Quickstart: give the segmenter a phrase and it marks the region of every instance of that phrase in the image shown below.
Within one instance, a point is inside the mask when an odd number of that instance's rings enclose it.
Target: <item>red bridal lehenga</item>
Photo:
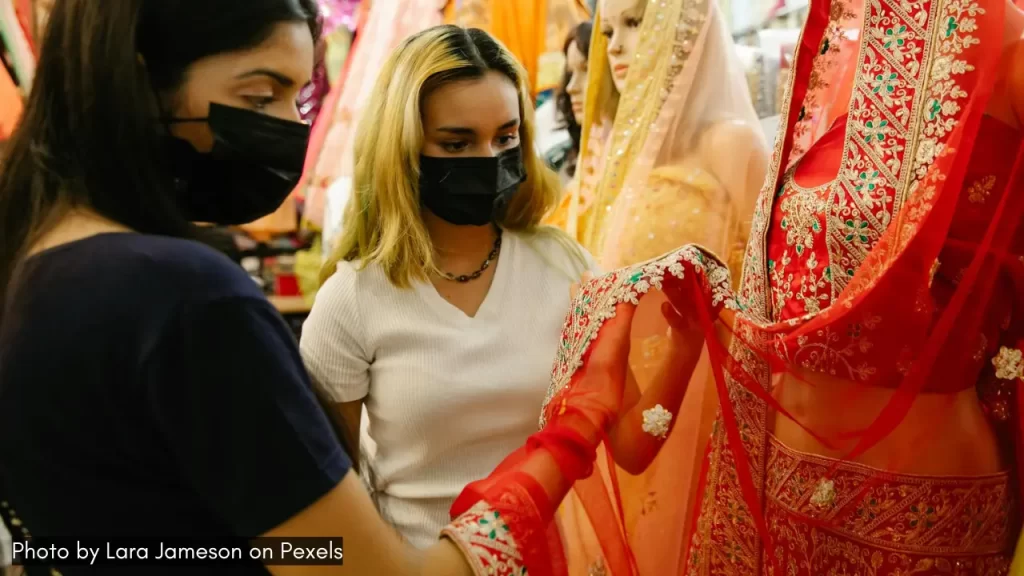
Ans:
[[[695,245],[594,280],[582,288],[568,317],[539,431],[488,478],[469,486],[451,510],[460,517],[446,532],[466,550],[479,573],[580,574],[877,575],[1006,574],[1020,527],[1021,384],[1024,379],[1024,163],[1024,140],[1012,98],[1020,98],[1024,49],[1012,24],[1022,16],[1007,0],[813,0],[801,39],[770,171],[755,210],[740,288],[733,292],[728,269],[717,257]],[[665,479],[647,478],[657,490],[626,488],[627,469],[647,475],[672,454],[675,419],[690,374],[672,364],[680,353],[700,343],[695,323],[707,346],[721,403],[701,474],[696,512],[689,521],[671,514],[680,504]],[[664,328],[678,347],[663,353],[665,367],[649,382],[636,382],[627,366],[630,330],[636,306],[655,291],[667,297]],[[561,532],[554,512],[568,490],[584,512],[573,531]],[[567,549],[589,554],[584,568],[566,562]]]

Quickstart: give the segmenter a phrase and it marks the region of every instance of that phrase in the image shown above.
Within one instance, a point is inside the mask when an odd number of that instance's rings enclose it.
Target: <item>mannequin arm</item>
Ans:
[[[641,395],[632,372],[627,375],[626,390],[624,405],[631,406],[608,433],[608,445],[617,464],[630,474],[639,475],[652,463],[665,441],[643,431],[643,412],[659,404],[674,416],[678,414],[691,377],[700,358],[704,343],[704,335],[696,323],[685,319],[676,312],[668,302],[662,302],[661,310],[670,326],[671,352],[664,356],[651,386]],[[679,419],[673,417],[669,425],[669,434]]]

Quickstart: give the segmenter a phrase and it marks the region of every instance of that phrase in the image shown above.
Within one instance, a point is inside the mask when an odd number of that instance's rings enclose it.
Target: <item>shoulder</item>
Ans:
[[[700,139],[699,145],[702,153],[707,156],[723,156],[736,158],[735,152],[741,153],[767,149],[763,131],[759,125],[751,125],[739,119],[731,119],[715,123],[708,127]]]
[[[164,293],[168,300],[186,301],[211,300],[234,297],[246,297],[264,299],[262,292],[243,269],[223,254],[201,243],[186,239],[142,234],[109,234],[80,241],[66,246],[65,254],[54,254],[61,263],[73,266],[73,274],[84,277],[88,275],[99,281],[116,284],[119,291],[149,294]]]
[[[552,226],[541,226],[530,232],[520,232],[510,234],[524,245],[527,251],[536,257],[547,269],[568,277],[575,282],[585,271],[596,272],[596,264],[591,254],[567,234],[561,230]]]
[[[699,163],[709,171],[732,194],[741,193],[739,198],[746,198],[745,188],[750,186],[759,187],[768,163],[770,154],[762,126],[758,123],[753,125],[738,119],[732,119],[713,124],[701,135],[697,156]]]
[[[350,325],[355,322],[360,322],[365,309],[380,310],[380,306],[376,305],[384,295],[390,293],[394,289],[383,270],[378,264],[371,262],[364,266],[357,262],[343,260],[338,263],[334,272],[322,285],[317,292],[308,320],[311,325],[317,325],[321,322],[335,323],[342,322]]]

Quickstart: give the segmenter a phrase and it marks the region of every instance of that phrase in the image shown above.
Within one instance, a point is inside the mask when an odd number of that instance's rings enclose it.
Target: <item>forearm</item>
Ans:
[[[673,349],[663,360],[650,384],[639,398],[609,430],[608,443],[617,464],[631,474],[638,474],[647,468],[656,456],[665,439],[644,431],[644,412],[659,405],[673,416],[666,436],[678,421],[677,417],[691,377],[699,361],[703,347],[703,337],[698,333],[692,335],[682,344],[673,343]]]

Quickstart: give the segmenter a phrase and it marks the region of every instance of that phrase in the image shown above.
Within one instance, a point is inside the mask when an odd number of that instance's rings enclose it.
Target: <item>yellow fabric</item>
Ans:
[[[604,251],[605,261],[600,264],[608,269],[616,269],[655,258],[688,243],[695,243],[705,247],[726,261],[742,255],[745,237],[740,234],[738,216],[728,209],[723,199],[725,192],[717,181],[701,168],[671,165],[654,169],[649,176],[641,200],[622,204],[621,209],[627,211],[621,221],[631,224],[614,232],[615,246],[606,246]]]
[[[1022,533],[1017,545],[1016,550],[1009,574],[1009,576],[1024,576],[1024,533]]]

